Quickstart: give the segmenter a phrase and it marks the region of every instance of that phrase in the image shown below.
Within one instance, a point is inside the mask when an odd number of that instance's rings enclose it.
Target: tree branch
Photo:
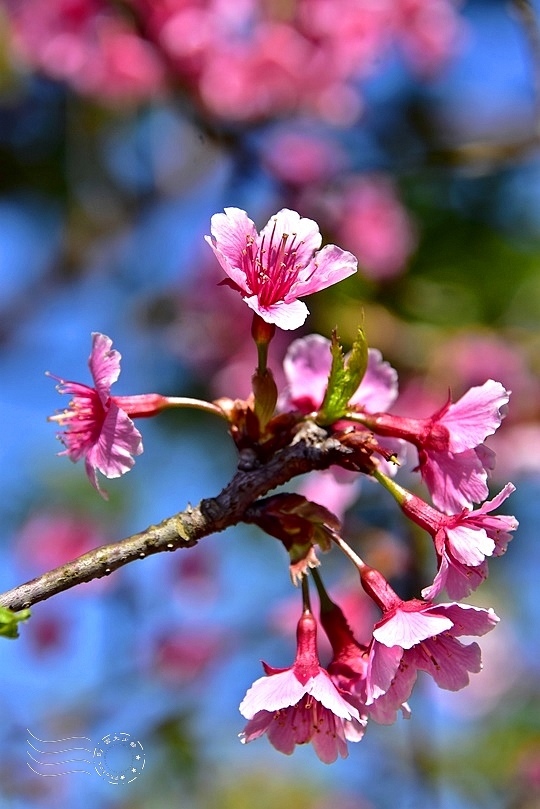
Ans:
[[[216,498],[205,499],[196,507],[189,506],[184,510],[141,532],[119,541],[90,551],[70,562],[0,595],[0,605],[15,610],[26,608],[80,584],[102,577],[131,562],[157,553],[191,547],[204,537],[241,522],[245,511],[255,500],[277,486],[284,484],[292,478],[310,471],[326,469],[333,464],[339,464],[352,451],[311,422],[305,422],[290,445],[279,451],[266,464],[261,464],[248,452],[240,453],[239,469],[229,483]]]

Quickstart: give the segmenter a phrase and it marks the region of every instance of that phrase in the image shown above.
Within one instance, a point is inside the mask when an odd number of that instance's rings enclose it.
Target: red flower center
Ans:
[[[242,252],[243,267],[250,289],[257,296],[261,306],[270,306],[276,302],[284,300],[298,276],[301,265],[297,263],[297,257],[298,245],[295,246],[297,234],[283,234],[280,239],[276,237],[275,224],[269,242],[265,244],[266,236],[262,238],[258,246],[252,236],[246,237],[246,249]]]

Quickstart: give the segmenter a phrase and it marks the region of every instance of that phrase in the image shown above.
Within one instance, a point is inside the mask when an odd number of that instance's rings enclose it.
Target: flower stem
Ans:
[[[355,552],[339,535],[335,534],[332,538],[344,554],[350,559],[360,572],[368,567],[366,564]]]
[[[171,397],[158,394],[141,394],[130,396],[112,396],[111,400],[129,415],[134,418],[141,417],[147,417],[155,415],[166,409],[173,408],[188,408],[197,409],[217,415],[222,418],[227,419],[226,413],[219,406],[214,403],[189,397]]]
[[[309,589],[309,583],[308,578],[305,574],[302,578],[302,596],[303,608],[304,612],[307,611],[311,612],[311,607]]]
[[[366,426],[370,426],[371,422],[367,414],[359,411],[350,410],[345,412],[343,416],[343,420],[351,421],[362,424]]]
[[[167,407],[191,408],[200,410],[206,412],[212,413],[226,419],[226,415],[222,409],[214,403],[189,397],[166,397],[167,401]]]
[[[406,501],[409,494],[404,488],[400,486],[387,476],[382,473],[379,468],[374,468],[371,474],[392,495],[400,506]]]
[[[257,370],[260,376],[265,375],[267,368],[268,343],[264,344],[257,344],[258,361],[257,366]]]
[[[332,610],[335,606],[328,594],[321,577],[317,569],[313,568],[311,571],[319,596],[320,606],[322,612],[327,612]]]
[[[257,347],[258,359],[257,372],[262,377],[266,372],[267,368],[268,346],[274,335],[276,328],[273,323],[268,323],[257,314],[254,312],[252,324],[251,333]]]

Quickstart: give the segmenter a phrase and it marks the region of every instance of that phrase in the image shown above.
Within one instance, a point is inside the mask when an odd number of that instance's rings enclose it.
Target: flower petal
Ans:
[[[300,297],[320,291],[348,277],[356,272],[358,263],[356,257],[350,253],[334,245],[325,245],[313,258],[305,268],[299,271],[297,281],[293,283],[285,300],[288,302]]]
[[[257,239],[257,233],[254,223],[243,210],[232,207],[224,208],[224,213],[215,214],[211,218],[211,237],[205,235],[205,239],[212,248],[220,264],[229,277],[243,290],[248,291],[246,274],[243,268],[243,255],[249,241],[255,243]]]
[[[471,449],[457,454],[430,451],[428,456],[421,463],[421,474],[431,494],[433,502],[438,509],[449,513],[455,513],[466,507],[471,507],[475,503],[481,502],[488,495],[487,472],[477,451]]]
[[[331,366],[330,340],[318,334],[311,334],[295,340],[289,346],[283,362],[283,368],[289,386],[288,391],[288,397],[296,407],[300,407],[308,412],[319,407],[322,403],[328,382],[328,378]]]
[[[408,659],[420,669],[427,671],[433,678],[439,687],[448,690],[457,691],[469,684],[469,672],[478,673],[481,669],[481,652],[477,642],[466,645],[451,636],[444,634],[427,640],[407,653]]]
[[[510,394],[501,383],[489,379],[482,386],[472,387],[455,403],[451,404],[441,418],[440,423],[447,427],[450,433],[449,440],[449,450],[454,453],[462,452],[468,449],[472,449],[483,443],[486,437],[494,433],[500,425],[503,417],[502,408],[508,403]]]
[[[88,363],[94,382],[97,391],[103,404],[105,403],[108,398],[111,385],[118,380],[120,372],[120,364],[121,356],[119,352],[112,348],[112,341],[108,336],[94,331],[92,334],[92,348]]]
[[[348,750],[346,741],[344,735],[343,722],[335,717],[329,710],[317,706],[316,725],[316,730],[312,733],[311,740],[315,751],[318,757],[323,763],[330,764],[334,762],[337,758],[338,754],[343,758],[348,757]]]
[[[141,454],[143,450],[142,437],[132,421],[127,414],[113,403],[110,403],[98,440],[89,450],[87,454],[87,463],[96,468],[108,478],[115,478],[121,476],[132,468],[134,464],[133,455]]]
[[[308,681],[308,693],[336,716],[346,719],[360,719],[358,711],[355,707],[344,699],[340,694],[327,673],[321,670],[317,676]]]
[[[358,389],[351,399],[351,404],[361,405],[369,414],[388,410],[398,396],[398,378],[397,371],[387,362],[383,360],[381,352],[377,349],[368,348],[368,362],[366,370]]]
[[[244,729],[239,735],[240,740],[244,744],[251,742],[266,733],[270,725],[274,718],[274,713],[262,710],[258,712],[254,717],[249,720]]]
[[[434,607],[434,611],[441,611],[453,622],[453,628],[447,633],[453,636],[461,636],[466,635],[481,636],[492,630],[500,620],[496,614],[491,608],[487,610],[467,604],[460,604],[450,603],[448,604],[439,604]]]
[[[400,646],[404,649],[409,649],[424,639],[435,636],[451,628],[452,621],[443,615],[435,615],[427,611],[406,611],[398,609],[391,617],[383,620],[373,631],[373,637],[387,647]]]
[[[284,330],[293,330],[298,328],[303,325],[309,313],[307,306],[302,302],[298,300],[287,303],[280,302],[267,307],[262,307],[256,295],[251,297],[244,297],[244,300],[250,308],[258,314],[264,320],[269,323],[273,323],[278,327]]]
[[[474,590],[487,578],[488,572],[487,562],[483,561],[480,565],[472,566],[463,565],[444,553],[441,558],[439,569],[431,586],[424,588],[421,592],[423,600],[432,601],[445,589],[449,597],[453,599],[460,599],[468,595]]]
[[[298,681],[291,668],[274,675],[264,676],[255,681],[246,694],[239,707],[240,713],[248,719],[253,718],[259,711],[264,710],[272,712],[297,704],[308,689]]]
[[[451,552],[456,559],[466,565],[475,566],[481,564],[486,556],[491,556],[495,548],[495,542],[489,537],[483,528],[470,526],[466,524],[462,524],[454,527],[445,529],[448,547]]]
[[[312,730],[311,711],[306,709],[303,702],[299,705],[286,708],[278,714],[274,714],[272,723],[269,726],[267,735],[270,742],[278,751],[290,756],[295,748],[296,744],[304,744],[309,742]]]
[[[366,704],[369,705],[375,700],[387,692],[390,687],[398,669],[403,654],[403,650],[401,646],[397,646],[388,647],[375,640],[373,644],[369,658],[366,676]]]

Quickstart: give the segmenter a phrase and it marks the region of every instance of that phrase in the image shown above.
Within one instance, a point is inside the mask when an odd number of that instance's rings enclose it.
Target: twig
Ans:
[[[341,461],[351,451],[309,421],[301,429],[291,444],[278,452],[266,463],[238,470],[230,482],[217,497],[203,500],[197,507],[190,507],[141,532],[119,541],[90,551],[74,560],[0,595],[0,605],[15,610],[26,608],[80,584],[108,575],[122,566],[154,554],[194,546],[202,538],[241,522],[245,510],[259,497],[296,476],[314,470],[321,470]]]

